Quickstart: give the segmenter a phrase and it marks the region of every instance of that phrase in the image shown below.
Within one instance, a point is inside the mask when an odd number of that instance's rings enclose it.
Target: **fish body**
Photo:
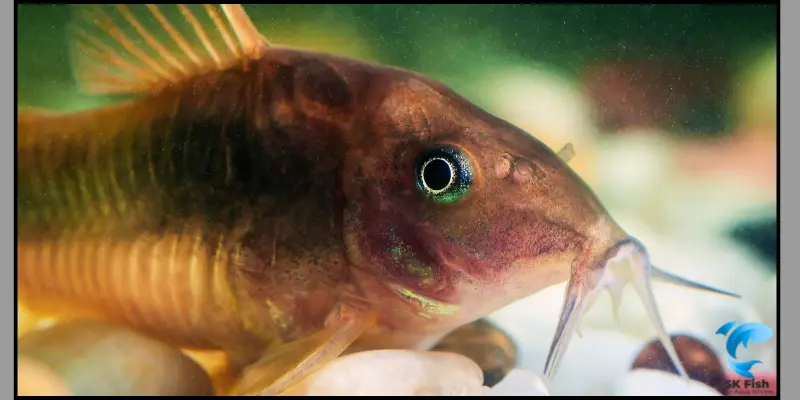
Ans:
[[[177,347],[225,350],[241,368],[256,365],[278,347],[304,347],[290,367],[311,371],[302,361],[323,362],[343,352],[380,348],[428,349],[446,334],[513,301],[560,282],[570,280],[563,320],[572,320],[603,279],[608,259],[643,249],[612,221],[590,189],[566,164],[571,148],[555,153],[531,135],[481,109],[438,82],[409,71],[330,55],[273,46],[260,36],[239,5],[222,5],[222,12],[191,13],[186,6],[178,6],[200,45],[186,45],[186,36],[167,30],[181,51],[163,52],[126,6],[117,6],[120,15],[163,60],[145,57],[129,40],[124,61],[85,33],[77,43],[76,76],[88,90],[136,97],[97,109],[65,114],[22,110],[18,116],[17,271],[19,302],[34,314],[101,318],[127,325]],[[88,18],[124,46],[126,39],[103,12]],[[230,30],[202,29],[199,14],[217,22],[224,16]],[[127,79],[105,74],[97,65],[128,71]],[[567,324],[557,332],[558,342],[571,333]],[[151,6],[150,12],[166,29],[162,14]],[[225,45],[213,45],[208,38],[214,31]]]
[[[341,174],[348,147],[359,139],[345,130],[351,123],[355,87],[347,86],[322,55],[282,49],[266,58],[196,78],[175,89],[98,110],[20,121],[18,217],[20,298],[28,308],[59,313],[65,307],[76,313],[91,311],[166,336],[177,345],[228,348],[227,342],[264,346],[275,340],[289,341],[321,328],[326,316],[332,312],[341,292],[354,284],[343,240]],[[316,71],[315,79],[334,79],[325,89],[339,91],[323,98],[305,77]],[[351,62],[352,73],[367,74],[372,66]]]

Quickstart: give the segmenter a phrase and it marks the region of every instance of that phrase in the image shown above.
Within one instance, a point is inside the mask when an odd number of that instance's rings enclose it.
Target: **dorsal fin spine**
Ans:
[[[126,6],[122,4],[117,4],[117,8],[123,16],[134,28],[150,46],[154,50],[168,63],[180,73],[184,76],[189,76],[188,72],[169,52],[150,32],[146,30],[130,12]]]
[[[152,4],[146,4],[147,7],[156,19],[160,22],[162,26],[169,34],[173,40],[189,58],[191,60],[199,67],[202,65],[201,61],[188,44],[183,37],[169,22],[160,11],[156,5]]]
[[[163,78],[168,80],[172,80],[174,76],[165,70],[153,59],[142,50],[137,47],[127,36],[124,32],[115,25],[110,17],[100,9],[96,7],[96,11],[101,19],[95,19],[95,23],[98,27],[107,29],[112,38],[115,40],[126,49],[145,62],[157,73]],[[101,20],[105,23],[100,22]]]
[[[220,33],[231,55],[239,54],[232,39],[230,34],[227,29],[218,12],[209,4],[204,4],[203,6],[213,21],[216,27]]]
[[[260,36],[250,20],[245,13],[241,5],[222,4],[221,6],[232,26],[235,34],[239,41],[242,50],[247,53],[247,48],[257,52],[260,48],[254,43],[256,37]],[[257,54],[246,54],[249,56],[254,56]]]
[[[196,34],[201,41],[204,47],[214,61],[217,67],[221,66],[221,61],[218,55],[208,37],[202,27],[186,5],[180,4],[178,6],[183,15],[192,26]]]
[[[150,82],[156,81],[159,78],[129,62],[115,53],[110,47],[96,38],[75,27],[75,36],[81,36],[83,40],[96,47],[96,50],[82,43],[76,45],[88,54],[96,63],[100,63],[104,62],[113,64],[133,75],[138,77],[143,80]]]
[[[183,4],[167,9],[154,4],[142,4],[141,12],[135,11],[133,5],[116,4],[108,10],[102,10],[103,5],[90,5],[76,15],[79,19],[73,22],[84,25],[79,29],[72,29],[73,47],[73,66],[78,83],[84,90],[98,94],[121,94],[154,93],[202,74],[231,67],[239,63],[246,69],[250,61],[261,56],[270,45],[257,30],[240,4],[202,5],[203,12]],[[165,33],[170,39],[156,37]]]

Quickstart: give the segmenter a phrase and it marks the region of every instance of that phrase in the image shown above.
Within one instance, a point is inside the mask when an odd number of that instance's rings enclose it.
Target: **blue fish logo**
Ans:
[[[727,337],[725,348],[728,355],[728,362],[734,372],[743,377],[749,379],[755,379],[750,370],[754,365],[762,363],[760,360],[740,361],[736,361],[736,354],[740,345],[746,349],[750,343],[761,343],[770,339],[773,335],[773,330],[767,326],[761,323],[744,323],[735,328],[737,321],[731,321],[722,325],[714,334],[720,334]]]

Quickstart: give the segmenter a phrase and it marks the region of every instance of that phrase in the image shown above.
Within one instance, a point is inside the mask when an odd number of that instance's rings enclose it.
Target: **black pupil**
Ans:
[[[438,191],[445,189],[450,182],[452,176],[452,172],[449,165],[445,160],[439,159],[434,159],[426,165],[423,171],[423,178],[426,184],[430,189]]]

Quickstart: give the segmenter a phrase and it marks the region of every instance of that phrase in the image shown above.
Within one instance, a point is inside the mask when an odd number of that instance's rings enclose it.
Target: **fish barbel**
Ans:
[[[634,283],[670,356],[685,376],[658,314],[648,278],[723,293],[652,267],[644,246],[617,225],[584,182],[566,165],[574,150],[569,145],[557,154],[531,135],[481,109],[434,80],[397,68],[270,44],[254,27],[241,5],[113,6],[109,9],[94,5],[78,9],[69,36],[75,78],[86,92],[124,97],[119,102],[96,109],[67,113],[20,109],[17,130],[18,302],[33,315],[100,319],[122,324],[180,349],[219,349],[229,355],[233,382],[225,394],[280,394],[344,352],[383,348],[429,349],[450,332],[512,302],[560,282],[568,281],[564,306],[544,372],[551,377],[582,313],[602,289]],[[619,258],[631,261],[630,268],[618,272],[608,266]]]

